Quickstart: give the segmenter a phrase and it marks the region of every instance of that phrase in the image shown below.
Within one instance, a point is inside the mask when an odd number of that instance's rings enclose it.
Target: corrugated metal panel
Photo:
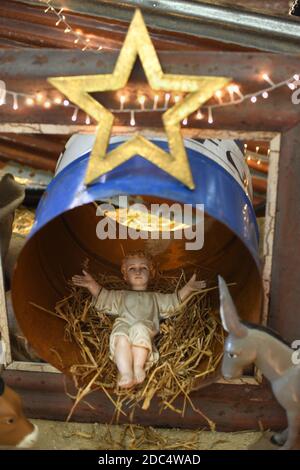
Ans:
[[[79,47],[74,42],[75,36],[71,33],[65,35],[63,25],[54,26],[58,18],[51,12],[45,13],[45,6],[33,5],[12,0],[1,0],[0,7],[0,47],[38,47],[67,49]],[[101,45],[107,50],[119,50],[123,42],[128,26],[128,22],[75,13],[69,11],[65,16],[75,32],[79,31],[90,39],[90,46],[96,48]],[[161,30],[154,30],[150,28],[151,36],[157,50],[220,50],[248,50],[237,45],[224,44],[218,41],[195,37],[187,34]]]

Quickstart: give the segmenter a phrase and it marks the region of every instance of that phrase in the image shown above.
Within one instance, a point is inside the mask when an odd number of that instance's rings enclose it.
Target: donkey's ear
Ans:
[[[25,186],[17,182],[11,174],[5,174],[0,181],[0,221],[2,220],[10,214],[23,202],[25,195]]]
[[[219,287],[220,299],[220,313],[223,327],[227,332],[232,334],[238,337],[243,337],[247,335],[247,328],[241,322],[232,298],[230,294],[227,286],[224,280],[221,276],[218,276]]]

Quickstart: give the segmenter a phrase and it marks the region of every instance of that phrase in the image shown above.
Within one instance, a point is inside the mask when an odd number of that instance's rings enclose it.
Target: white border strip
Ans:
[[[50,364],[48,363],[40,363],[20,361],[15,361],[8,365],[6,369],[9,370],[25,371],[38,372],[57,373],[61,373],[61,372]]]
[[[5,356],[6,364],[10,364],[12,361],[10,343],[7,314],[6,301],[4,282],[4,278],[2,264],[1,251],[0,254],[0,329],[3,342],[5,346]],[[0,242],[1,244],[1,239]],[[1,363],[0,366],[1,368]]]
[[[280,133],[270,143],[269,167],[267,188],[266,211],[264,232],[263,251],[264,255],[263,264],[263,273],[262,273],[264,297],[264,306],[263,310],[262,323],[266,326],[269,312],[269,301],[271,281],[274,240],[275,224],[277,199],[279,172],[280,144],[281,140]]]

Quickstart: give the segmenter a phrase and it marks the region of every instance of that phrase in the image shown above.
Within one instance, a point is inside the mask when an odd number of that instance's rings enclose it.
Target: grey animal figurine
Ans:
[[[13,176],[9,174],[5,174],[1,180],[0,178],[0,245],[1,257],[4,263],[7,263],[8,252],[12,237],[12,228],[14,217],[14,213],[16,209],[22,202],[25,196],[25,187],[19,184],[14,180]]]
[[[222,373],[225,379],[234,379],[241,376],[244,368],[253,362],[270,382],[274,394],[277,400],[286,411],[288,424],[288,428],[281,432],[273,435],[272,442],[281,446],[281,450],[300,449],[300,365],[293,364],[293,358],[296,352],[286,344],[277,334],[265,327],[242,322],[239,317],[235,306],[224,279],[219,275],[220,311],[223,327],[228,333],[225,343],[222,365]]]
[[[12,227],[14,219],[15,211],[23,201],[25,196],[25,187],[14,180],[13,176],[9,174],[5,174],[0,181],[0,263],[2,260],[5,277],[10,286],[14,268],[18,257],[26,241],[26,237],[18,234],[13,233]],[[12,355],[15,360],[20,361],[32,361],[36,362],[40,360],[35,353],[24,337],[16,320],[13,309],[11,297],[11,291],[6,291],[6,303],[11,344]]]

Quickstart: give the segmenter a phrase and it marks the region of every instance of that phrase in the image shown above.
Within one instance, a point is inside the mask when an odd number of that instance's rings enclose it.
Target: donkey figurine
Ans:
[[[0,181],[0,263],[2,260],[5,280],[5,287],[10,289],[14,268],[18,257],[26,241],[26,237],[19,234],[13,233],[13,224],[15,211],[23,201],[25,196],[25,186],[15,181],[13,176],[9,174],[5,174]],[[6,305],[10,335],[12,354],[15,360],[24,361],[30,361],[35,362],[40,360],[29,344],[21,331],[16,319],[12,303],[11,293],[8,289],[5,294],[6,300]]]
[[[300,449],[300,365],[295,365],[292,360],[295,354],[294,350],[280,338],[277,334],[265,327],[246,323],[241,321],[224,279],[219,275],[220,311],[223,327],[229,334],[225,342],[222,366],[222,373],[225,379],[233,379],[241,376],[244,368],[253,362],[270,382],[274,394],[277,400],[286,411],[288,424],[288,428],[281,432],[273,435],[272,442],[281,446],[281,450]]]

